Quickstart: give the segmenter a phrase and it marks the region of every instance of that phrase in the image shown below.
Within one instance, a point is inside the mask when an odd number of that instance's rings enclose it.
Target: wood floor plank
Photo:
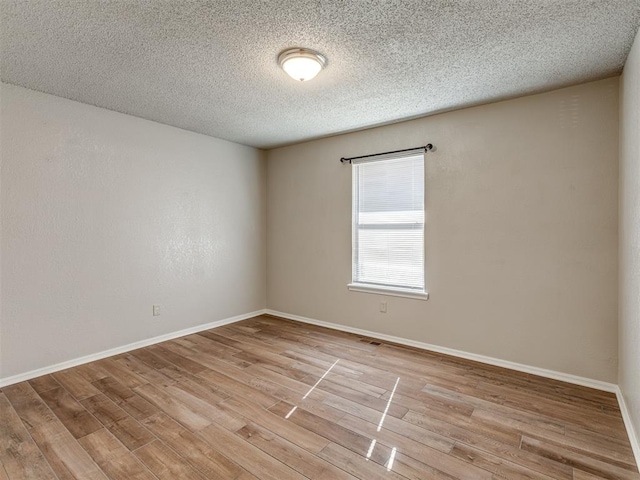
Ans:
[[[246,425],[246,421],[240,417],[228,413],[216,405],[220,402],[213,403],[207,399],[202,399],[181,388],[181,385],[172,385],[164,389],[167,393],[175,398],[192,410],[207,419],[220,425],[229,430],[234,431]]]
[[[149,383],[146,379],[130,369],[118,361],[111,358],[106,358],[95,363],[104,370],[110,376],[114,378],[127,387],[132,388]]]
[[[247,344],[255,346],[271,352],[277,354],[281,353],[283,347],[275,346],[272,342],[257,338],[255,334],[250,334],[234,330],[231,324],[227,330],[227,328],[216,331],[217,336],[226,338],[228,340],[235,341],[237,346],[242,350],[244,348],[242,344]]]
[[[135,397],[135,393],[129,388],[125,386],[115,379],[111,377],[107,377],[96,381],[91,384],[96,387],[97,391],[94,395],[102,393],[108,397],[117,404],[120,404],[131,397]]]
[[[451,451],[451,455],[493,473],[495,477],[499,478],[510,479],[514,478],[536,480],[552,480],[557,477],[548,476],[537,471],[511,462],[510,461],[487,452],[461,443],[456,443]]]
[[[101,392],[129,414],[137,420],[141,420],[159,412],[159,408],[150,402],[138,395],[134,391],[130,389],[111,377],[108,377],[92,383],[99,389],[99,394]]]
[[[580,426],[613,436],[620,435],[620,432],[624,432],[624,425],[621,415],[613,415],[594,410],[586,411],[584,407],[569,405],[561,401],[541,398],[534,392],[522,392],[499,386],[485,384],[481,383],[475,390],[475,394],[484,399],[503,405],[546,415],[557,419],[563,423],[569,421]]]
[[[294,343],[289,343],[289,348],[279,355],[320,368],[324,371],[334,363],[336,358],[313,350],[307,350],[301,345],[297,345]],[[393,388],[395,381],[397,377],[391,373],[379,370],[375,373],[370,372],[370,376],[371,381],[366,383],[388,389]],[[364,378],[366,374],[360,370],[361,365],[343,361],[334,367],[334,371],[346,377],[360,379]]]
[[[335,391],[338,387],[347,388],[372,397],[380,398],[389,390],[352,378],[343,376],[336,372],[332,372],[331,378],[326,379],[325,385],[336,385],[331,391]],[[314,385],[319,375],[316,373],[302,377],[300,381],[309,385]]]
[[[317,453],[323,449],[330,441],[317,434],[285,420],[281,417],[250,402],[240,397],[233,397],[222,402],[221,407],[237,413],[246,419],[254,422],[286,439],[304,449],[313,453]]]
[[[461,480],[486,480],[491,479],[493,480],[497,478],[490,472],[470,463],[462,461],[457,458],[450,455],[440,455],[436,457],[425,459],[430,470],[425,469],[420,463],[415,469],[422,472],[435,471],[437,474],[432,478],[441,478],[442,476],[454,478]],[[401,452],[397,454],[397,459],[400,464],[414,465],[419,462]],[[424,478],[430,478],[429,476]]]
[[[293,404],[303,404],[307,410],[315,414],[332,422],[338,423],[345,414],[346,407],[341,410],[329,404],[326,400],[322,400],[313,396],[305,398],[303,394],[292,390],[269,380],[259,377],[253,377],[250,381],[251,385],[260,390],[271,395],[274,400],[274,404],[281,400]],[[368,408],[355,403],[351,402],[348,405],[355,409],[360,408]],[[339,398],[336,403],[344,406],[344,400]]]
[[[349,414],[347,414],[341,421],[341,425],[366,435],[375,437],[382,439],[388,438],[391,444],[398,446],[407,440],[419,443],[422,447],[426,446],[442,452],[448,453],[454,445],[455,440],[439,433],[424,429],[412,424],[399,420],[391,418],[386,418],[382,424],[374,418],[365,419]]]
[[[203,415],[195,411],[160,388],[153,385],[148,384],[137,388],[135,391],[148,401],[189,428],[195,430],[201,429],[211,424],[211,421]]]
[[[173,364],[159,356],[149,347],[131,351],[129,356],[136,358],[148,366],[156,370],[159,370],[163,368],[169,367]]]
[[[127,417],[111,424],[106,427],[109,432],[131,451],[135,450],[155,440],[155,436],[153,435],[137,421],[128,415]]]
[[[275,371],[299,380],[309,375],[322,375],[326,369],[320,368],[311,364],[293,359],[282,354],[275,354],[268,352],[263,352],[258,348],[250,345],[249,348],[241,352],[234,355],[235,358],[243,359],[252,365],[258,364],[264,367]]]
[[[339,409],[342,407],[346,412],[351,407],[356,406],[360,406],[383,413],[386,409],[388,415],[401,418],[407,413],[408,409],[399,405],[391,403],[383,399],[363,394],[360,392],[342,387],[338,385],[326,387],[325,383],[321,381],[321,377],[316,379],[317,384],[316,388],[286,377],[275,372],[264,369],[260,367],[256,367],[254,371],[259,378],[267,380],[277,384],[283,385],[299,394],[303,398],[315,399]],[[249,371],[252,367],[245,370]]]
[[[312,454],[292,443],[278,436],[274,433],[254,423],[249,423],[236,432],[240,437],[282,462],[306,477],[321,480],[353,480],[353,476]]]
[[[246,368],[252,365],[258,364],[266,368],[288,376],[297,380],[300,380],[306,376],[316,374],[321,375],[324,371],[314,366],[302,363],[281,355],[268,352],[261,352],[259,348],[251,346],[249,350],[245,350],[231,356],[234,358],[242,361],[248,365],[240,368]]]
[[[515,445],[510,441],[504,442],[489,433],[483,432],[484,434],[462,428],[417,414],[408,418],[415,425],[426,429],[433,430],[455,441],[457,445],[463,444],[469,447],[480,449],[492,455],[502,458],[538,473],[560,479],[571,480],[571,469],[563,464],[555,462],[543,457],[533,455],[519,448],[520,440]],[[389,425],[390,428],[399,429],[394,425]]]
[[[186,357],[173,351],[172,342],[167,342],[160,345],[149,347],[149,350],[156,354],[163,359],[194,375],[206,369],[203,365],[193,361]]]
[[[92,414],[96,419],[106,426],[113,424],[128,417],[128,414],[123,409],[118,406],[104,394],[99,394],[85,399],[80,402],[86,410]]]
[[[319,453],[319,457],[322,458],[354,476],[362,480],[388,479],[399,480],[406,480],[406,477],[401,476],[392,470],[387,470],[385,466],[379,464],[368,460],[363,456],[353,452],[353,451],[338,444],[332,442]]]
[[[565,434],[567,438],[585,442],[593,446],[593,448],[598,449],[601,447],[609,447],[621,454],[625,455],[629,458],[633,459],[633,453],[628,438],[612,437],[588,430],[582,428],[568,423],[565,428]]]
[[[302,479],[495,480],[499,479],[570,480],[614,479],[640,480],[637,467],[614,394],[361,336],[269,316],[259,316],[244,321],[157,344],[2,388],[0,395],[0,480],[35,478],[64,480],[95,479]]]
[[[564,434],[565,430],[565,423],[542,414],[529,412],[524,409],[519,409],[494,403],[487,400],[470,395],[464,394],[433,385],[427,385],[421,392],[420,398],[429,403],[432,397],[455,401],[472,406],[477,409],[493,412],[501,417],[515,420],[520,423],[532,425],[538,428],[547,429],[555,432]]]
[[[2,471],[6,470],[8,478],[41,479],[56,479],[55,475],[38,447],[33,440],[4,394],[0,392],[0,466],[4,467]]]
[[[79,442],[93,459],[108,476],[110,480],[154,480],[155,476],[123,445],[110,433],[105,429],[101,429],[80,439]]]
[[[503,430],[489,428],[469,422],[465,424],[459,424],[454,421],[447,422],[439,419],[431,417],[427,414],[418,413],[410,411],[401,419],[408,423],[439,434],[456,441],[470,444],[476,442],[481,443],[485,437],[488,442],[492,440],[503,444],[517,447],[520,443],[521,435],[517,433],[504,432]]]
[[[173,340],[173,343],[187,348],[192,351],[190,354],[184,353],[188,356],[193,354],[204,353],[210,354],[215,356],[221,360],[234,366],[240,368],[244,368],[252,364],[252,361],[242,358],[247,356],[248,352],[228,347],[200,335],[194,335]]]
[[[6,397],[29,431],[34,427],[45,424],[58,419],[38,395],[28,382],[23,382],[3,388],[2,392]]]
[[[361,369],[366,372],[376,374],[375,370],[386,372],[402,371],[405,377],[417,377],[428,374],[427,372],[437,373],[439,371],[430,367],[425,370],[424,366],[414,364],[403,359],[396,359],[383,356],[373,351],[369,352],[357,352],[350,349],[321,340],[306,336],[299,341],[313,346],[313,354],[315,355],[319,352],[339,359],[356,370]],[[443,373],[441,380],[446,381],[448,376]],[[447,385],[457,385],[458,383],[447,382]]]
[[[187,357],[192,354],[198,352],[198,347],[191,342],[184,340],[180,338],[176,338],[156,345],[157,346],[167,348],[176,354],[183,357]]]
[[[186,480],[205,480],[205,477],[197,471],[183,459],[167,446],[158,441],[155,441],[137,450],[135,454],[155,476],[162,480],[173,480],[177,479]]]
[[[289,417],[289,421],[326,438],[332,442],[349,449],[361,456],[366,456],[372,443],[374,435],[368,436],[345,427],[341,424],[335,424],[302,409],[298,409]],[[390,457],[391,453],[393,447],[383,444],[381,441],[368,457],[372,461],[384,465]],[[283,402],[269,409],[270,410],[285,416],[292,406]]]
[[[81,400],[100,393],[91,382],[85,379],[77,370],[70,369],[52,374],[53,378],[61,385],[77,400]]]
[[[420,462],[405,454],[400,450],[396,455],[399,463],[394,466],[398,473],[410,479],[417,480],[429,479],[434,480],[451,480],[457,478],[422,462]],[[486,475],[483,470],[480,475]]]
[[[99,430],[103,426],[85,408],[64,389],[61,387],[41,392],[40,396],[63,424],[77,439]]]
[[[147,383],[156,384],[160,384],[171,383],[171,380],[157,370],[149,366],[134,356],[129,355],[118,359],[115,361],[120,364],[132,372],[145,379]]]
[[[419,413],[438,416],[436,417],[450,421],[459,421],[463,423],[468,422],[475,409],[473,406],[459,402],[452,401],[444,398],[430,397],[427,402],[424,398],[420,399],[420,392],[414,392],[406,395],[396,391],[393,397],[394,402],[405,407],[409,410]],[[392,391],[387,391],[381,398],[388,400]],[[401,391],[405,390],[401,388]]]
[[[38,445],[59,478],[102,480],[107,478],[105,474],[82,447],[74,436],[58,421],[54,421],[34,427],[30,432],[34,440]]]
[[[609,463],[598,460],[564,448],[525,436],[522,441],[522,449],[583,471],[589,473],[609,479],[632,480],[640,480],[640,475],[636,472],[621,468]]]
[[[219,328],[215,330],[210,330],[197,333],[197,335],[204,337],[230,349],[232,349],[237,352],[241,352],[243,348],[239,348],[240,344],[237,340],[235,340],[219,335],[221,331]]]
[[[233,345],[234,341],[230,344],[222,343],[216,340],[215,334],[215,330],[208,330],[184,337],[178,340],[189,343],[190,347],[197,352],[209,352],[221,355],[241,353],[243,351],[241,348],[237,348]]]
[[[344,427],[377,440],[377,445],[384,444],[390,447],[396,447],[399,452],[413,459],[414,468],[425,471],[433,469],[452,476],[460,476],[462,471],[467,476],[478,478],[490,478],[490,473],[483,469],[467,464],[458,458],[449,455],[453,445],[452,441],[446,444],[429,445],[431,438],[419,432],[399,429],[400,433],[382,428],[379,432],[376,425],[349,415],[341,421]],[[407,463],[403,459],[400,463]],[[420,467],[415,467],[416,463]]]
[[[281,400],[295,403],[301,401],[309,389],[298,383],[293,385],[296,390],[291,389],[277,381],[285,378],[281,377],[268,379],[261,376],[255,376],[243,370],[235,369],[229,372],[230,367],[217,360],[210,358],[202,360],[199,356],[197,360],[211,368],[197,375],[211,382],[219,384],[226,390],[233,390],[237,395],[258,403],[262,406],[269,407]],[[332,421],[338,421],[344,415],[341,411],[313,398],[306,398],[305,404],[309,410]],[[226,372],[233,377],[233,384],[229,384],[229,377],[221,372]]]
[[[27,381],[4,388],[3,390],[18,415],[59,479],[106,479],[105,475],[67,429],[30,385]]]
[[[196,469],[208,478],[235,478],[243,474],[243,469],[215,449],[201,438],[178,423],[162,412],[143,420],[144,425],[163,442],[177,453]]]
[[[379,394],[373,389],[377,387],[367,387],[362,383],[359,384],[354,381],[350,381],[347,379],[341,380],[338,375],[333,375],[331,371],[326,378],[316,375],[305,377],[299,381],[309,387],[313,387],[322,377],[322,381],[318,383],[316,388],[324,392],[330,393],[366,406],[383,411],[387,405],[387,400],[380,398],[386,390]],[[392,405],[394,409],[389,414],[400,418],[407,412],[406,408],[396,403]],[[274,373],[281,376],[285,376],[283,373],[275,372]],[[261,366],[256,366],[256,370],[265,368]],[[248,370],[254,367],[249,367]]]
[[[573,475],[574,480],[603,480],[603,477],[598,476],[582,471],[578,469],[574,469],[574,477]]]
[[[610,441],[604,442],[597,442],[587,441],[583,438],[576,438],[566,435],[562,435],[546,431],[535,431],[528,430],[521,433],[530,438],[536,439],[547,443],[551,445],[555,445],[598,460],[610,463],[619,467],[636,472],[638,471],[636,466],[634,457],[631,449],[624,448]]]
[[[218,403],[232,396],[231,393],[224,390],[217,385],[211,383],[197,376],[178,368],[166,368],[161,371],[173,380],[183,390],[197,397],[210,403]]]
[[[39,393],[56,388],[62,386],[54,379],[52,375],[43,375],[45,376],[38,377],[34,379],[29,380],[29,384],[33,387],[36,392]]]
[[[238,480],[258,480],[258,477],[257,477],[245,470],[235,479]]]
[[[233,378],[233,376],[237,372],[228,372],[231,376],[219,372],[212,368],[199,372],[198,376],[211,383],[219,386],[223,389],[234,393],[257,403],[265,407],[271,406],[276,401],[270,396],[261,391]]]
[[[78,375],[87,382],[91,383],[106,377],[109,376],[109,373],[103,369],[97,361],[77,366],[72,369],[74,373]]]
[[[617,416],[620,412],[615,394],[610,393],[579,386],[560,383],[533,381],[530,375],[524,379],[513,375],[502,372],[497,373],[493,371],[489,373],[476,369],[473,373],[474,378],[478,378],[485,384],[490,384],[525,393],[534,392],[540,397],[553,400],[560,400],[566,404],[583,407],[589,410],[609,413]]]
[[[228,458],[232,458],[241,466],[251,473],[262,479],[269,480],[303,480],[305,477],[261,450],[240,438],[235,434],[213,424],[198,432],[202,438]]]
[[[535,417],[526,418],[518,412],[509,411],[487,410],[482,407],[476,407],[473,411],[471,417],[475,423],[485,426],[490,429],[494,428],[521,435],[526,432],[542,436],[554,436],[565,437],[565,426],[557,423],[547,423],[538,419],[536,422],[532,421]]]

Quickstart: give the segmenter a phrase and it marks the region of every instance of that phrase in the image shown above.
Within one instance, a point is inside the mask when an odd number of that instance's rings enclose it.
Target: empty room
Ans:
[[[0,0],[0,480],[55,479],[147,480],[432,479],[640,480],[640,0],[262,0]]]

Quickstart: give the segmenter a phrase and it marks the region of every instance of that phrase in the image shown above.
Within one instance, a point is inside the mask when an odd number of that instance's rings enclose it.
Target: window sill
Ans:
[[[390,296],[402,297],[421,300],[428,300],[429,296],[428,292],[417,292],[413,290],[407,290],[398,288],[386,287],[377,287],[364,284],[352,283],[347,285],[348,289],[352,291],[364,293],[375,294]]]

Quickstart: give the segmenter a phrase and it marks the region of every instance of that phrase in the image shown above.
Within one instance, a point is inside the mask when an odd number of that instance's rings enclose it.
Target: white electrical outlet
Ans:
[[[153,305],[153,316],[159,316],[160,314],[160,305]]]
[[[387,303],[386,301],[384,302],[380,302],[380,306],[379,311],[382,313],[387,313]]]

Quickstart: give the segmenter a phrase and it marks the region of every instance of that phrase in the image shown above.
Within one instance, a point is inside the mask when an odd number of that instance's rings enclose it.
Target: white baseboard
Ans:
[[[619,390],[617,385],[610,383],[556,371],[541,368],[458,350],[380,333],[309,318],[268,309],[264,313],[271,315],[297,321],[364,336],[413,347],[425,350],[457,357],[518,371],[600,390],[608,392],[615,393]]]
[[[0,388],[34,378],[98,360],[147,346],[159,343],[213,328],[237,322],[258,316],[266,313],[264,309],[200,325],[158,336],[85,356],[27,372],[4,378],[0,378]]]
[[[627,432],[632,449],[635,457],[636,463],[640,469],[640,437],[633,424],[631,418],[630,413],[619,385],[616,389],[616,395]]]

